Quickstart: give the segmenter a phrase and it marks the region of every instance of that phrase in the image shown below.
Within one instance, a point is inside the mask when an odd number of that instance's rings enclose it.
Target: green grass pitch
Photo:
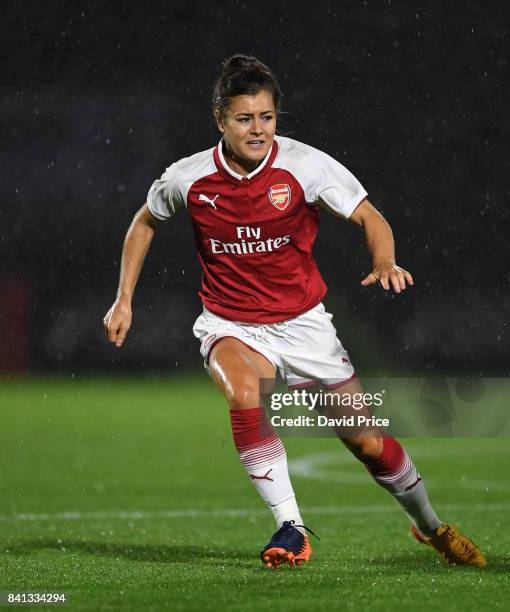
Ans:
[[[322,537],[320,543],[312,539],[313,560],[301,569],[266,570],[257,555],[274,530],[273,518],[259,499],[240,465],[231,440],[227,410],[221,397],[204,375],[186,380],[40,381],[3,382],[0,386],[0,535],[0,591],[66,591],[71,610],[307,610],[455,610],[508,609],[510,560],[508,535],[510,450],[509,438],[404,441],[424,478],[439,516],[457,525],[485,551],[489,562],[485,569],[447,567],[432,550],[412,540],[407,520],[387,493],[372,482],[363,468],[333,439],[286,439],[296,492],[307,524]]]

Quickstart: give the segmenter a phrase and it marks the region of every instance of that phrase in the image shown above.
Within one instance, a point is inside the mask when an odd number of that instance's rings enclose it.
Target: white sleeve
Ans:
[[[167,168],[161,177],[153,183],[148,193],[147,200],[147,204],[150,212],[158,220],[165,221],[174,215],[179,208],[185,204],[183,200],[182,195],[179,174],[176,164],[173,164]]]
[[[360,203],[368,194],[360,183],[348,169],[327,154],[317,151],[318,154],[313,156],[315,164],[313,179],[308,186],[307,201],[314,203],[322,202],[331,212],[349,218]]]
[[[367,195],[367,193],[360,183],[343,165],[327,154],[313,147],[286,137],[278,137],[279,153],[273,165],[288,171],[296,177],[304,192],[305,199],[308,204],[323,204],[331,213],[348,218]]]

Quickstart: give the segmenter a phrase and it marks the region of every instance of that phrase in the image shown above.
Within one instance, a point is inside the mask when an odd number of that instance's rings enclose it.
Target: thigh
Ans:
[[[261,394],[270,392],[275,380],[275,366],[265,357],[250,348],[237,339],[229,337],[221,340],[212,348],[209,358],[209,371],[212,378],[227,400],[231,408],[239,409],[256,407],[262,405]]]

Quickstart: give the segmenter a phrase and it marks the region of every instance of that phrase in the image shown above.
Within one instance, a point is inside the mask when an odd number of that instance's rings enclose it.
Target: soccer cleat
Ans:
[[[438,528],[433,536],[429,537],[423,536],[413,524],[411,530],[413,535],[419,542],[432,547],[436,550],[445,561],[452,565],[465,565],[481,567],[486,566],[486,560],[483,554],[473,542],[459,532],[457,528],[444,523]]]
[[[294,527],[294,521],[284,521],[281,527],[272,537],[270,542],[261,552],[261,560],[267,567],[276,569],[283,563],[293,566],[295,565],[299,566],[304,562],[309,560],[312,553],[312,549],[307,537],[300,531]],[[305,527],[300,525],[309,531],[314,535],[312,531]]]

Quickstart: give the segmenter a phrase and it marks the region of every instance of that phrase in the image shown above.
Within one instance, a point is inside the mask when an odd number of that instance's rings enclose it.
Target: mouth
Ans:
[[[246,142],[249,148],[256,151],[262,149],[265,145],[265,141],[260,139],[255,139]]]

